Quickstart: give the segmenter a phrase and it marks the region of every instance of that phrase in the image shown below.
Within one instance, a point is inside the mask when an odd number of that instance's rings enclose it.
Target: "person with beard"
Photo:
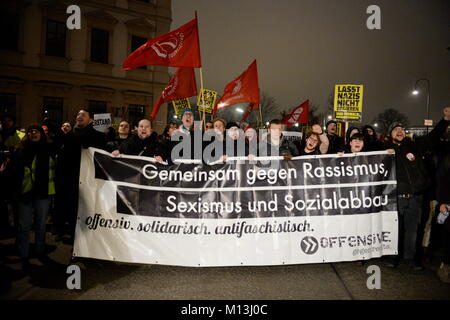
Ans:
[[[388,131],[388,140],[385,144],[385,149],[395,149],[397,185],[397,204],[399,220],[399,254],[390,258],[385,261],[386,266],[391,267],[396,267],[402,256],[414,270],[423,270],[416,251],[416,245],[418,229],[422,215],[422,204],[423,194],[429,186],[428,174],[423,161],[423,154],[428,148],[432,148],[438,143],[440,138],[450,123],[450,108],[444,108],[444,117],[429,134],[419,141],[413,141],[406,137],[406,133],[401,123],[395,122],[390,125]]]
[[[364,135],[364,151],[378,151],[383,150],[384,145],[383,144],[378,138],[375,130],[372,126],[368,125],[365,125],[362,130],[362,134]]]
[[[137,130],[136,134],[132,135],[129,139],[122,143],[118,150],[113,151],[112,155],[116,156],[120,154],[141,156],[152,157],[158,162],[162,162],[165,152],[163,152],[162,147],[158,142],[156,137],[152,134],[151,122],[147,119],[143,119],[139,121]]]
[[[37,125],[30,125],[26,131],[26,136],[22,144],[22,147],[17,150],[13,163],[14,170],[16,179],[14,185],[15,192],[18,196],[18,224],[17,243],[23,271],[28,271],[31,265],[29,261],[30,253],[29,255],[30,247],[29,239],[34,219],[35,239],[35,252],[39,260],[43,263],[47,263],[52,261],[45,255],[45,237],[46,221],[50,203],[50,197],[55,194],[55,159],[49,147],[45,133],[41,126]]]
[[[81,151],[90,147],[106,150],[106,139],[104,134],[96,130],[93,126],[93,116],[88,109],[80,109],[76,117],[76,124],[71,132],[65,134],[62,145],[58,152],[57,159],[56,175],[57,179],[56,188],[57,186],[55,223],[58,235],[57,240],[61,240],[66,232],[64,224],[69,223],[69,228],[70,242],[73,243],[78,209],[79,185],[79,180],[81,156]]]
[[[337,133],[337,122],[334,120],[329,120],[326,125],[326,129],[327,137],[329,141],[329,145],[328,149],[327,154],[335,154],[339,152],[343,152],[345,147],[345,143],[344,138],[340,137]]]

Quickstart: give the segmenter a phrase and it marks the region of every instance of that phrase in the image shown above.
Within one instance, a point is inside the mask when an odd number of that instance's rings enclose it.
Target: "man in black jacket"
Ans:
[[[297,148],[294,143],[286,139],[283,139],[281,122],[277,118],[270,121],[268,129],[268,134],[265,140],[261,141],[260,146],[260,156],[283,156],[285,160],[289,160],[293,157],[299,156],[299,152]]]
[[[335,120],[331,120],[327,122],[326,127],[327,137],[329,141],[329,145],[327,154],[335,154],[339,152],[343,152],[345,148],[345,145],[344,138],[338,135],[337,132],[337,123]]]
[[[375,130],[374,127],[373,127],[369,125],[365,125],[362,130],[362,134],[364,135],[364,151],[378,151],[383,150],[384,145],[383,144],[378,138]]]
[[[394,149],[396,154],[397,196],[397,201],[399,220],[399,255],[392,260],[388,260],[386,265],[395,268],[398,264],[400,256],[409,261],[412,268],[416,270],[421,270],[422,268],[416,254],[416,245],[418,228],[422,214],[422,202],[423,194],[429,185],[428,174],[423,161],[423,154],[426,149],[431,147],[439,142],[439,138],[445,131],[450,122],[450,108],[444,109],[444,117],[426,137],[416,142],[406,137],[406,133],[401,123],[396,122],[390,125],[388,132],[388,140],[385,145],[386,149]]]
[[[56,220],[57,230],[60,236],[59,239],[65,233],[64,226],[67,221],[69,224],[69,233],[73,242],[78,208],[79,182],[81,154],[82,148],[86,148],[93,147],[106,150],[106,139],[104,134],[96,130],[93,126],[93,115],[86,109],[82,109],[77,113],[76,120],[76,124],[72,132],[67,133],[57,155],[56,176],[56,189],[57,187],[56,201],[57,213]]]
[[[128,139],[121,144],[119,148],[119,153],[128,155],[132,155],[152,157],[159,162],[163,161],[163,158],[165,153],[162,149],[162,145],[159,144],[157,140],[157,136],[153,135],[152,132],[151,122],[146,119],[141,119],[138,124],[137,132]],[[118,152],[115,151],[111,154],[118,155]]]

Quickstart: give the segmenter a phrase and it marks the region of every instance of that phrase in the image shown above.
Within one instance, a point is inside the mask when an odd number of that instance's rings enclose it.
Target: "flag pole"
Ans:
[[[199,68],[200,76],[200,94],[201,96],[200,101],[202,108],[203,106],[202,123],[204,129],[206,126],[205,113],[204,98],[202,93],[203,87],[203,80],[202,67]],[[195,9],[195,19],[198,19],[197,12]]]
[[[201,106],[203,107],[202,122],[204,128],[206,128],[205,111],[204,99],[204,95],[202,94],[203,86],[203,81],[202,68],[200,68],[200,78],[201,86],[200,93],[201,97],[200,102],[201,100]]]

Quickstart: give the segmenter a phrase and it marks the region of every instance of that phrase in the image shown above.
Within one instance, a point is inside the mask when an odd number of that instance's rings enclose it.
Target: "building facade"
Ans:
[[[69,1],[55,0],[1,0],[0,5],[0,19],[2,39],[0,46],[0,113],[9,112],[15,114],[19,126],[26,126],[33,122],[41,122],[46,116],[59,123],[66,121],[73,122],[77,111],[82,107],[86,107],[95,113],[110,113],[114,124],[123,119],[134,123],[144,117],[149,117],[152,107],[169,80],[168,68],[160,66],[148,66],[128,71],[122,70],[122,63],[129,54],[149,39],[169,31],[171,22],[171,0],[73,0]],[[80,9],[81,29],[69,30],[66,24],[73,11],[66,12],[69,5],[77,5]],[[167,108],[161,108],[154,122],[154,128],[160,132],[166,123],[167,115]]]

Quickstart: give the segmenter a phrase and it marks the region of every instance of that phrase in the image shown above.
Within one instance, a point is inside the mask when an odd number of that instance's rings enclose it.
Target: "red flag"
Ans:
[[[161,94],[161,95],[153,108],[151,115],[151,118],[154,119],[159,109],[161,104],[167,102],[197,95],[197,87],[195,77],[195,73],[193,68],[178,68],[166,87]]]
[[[288,114],[282,119],[281,124],[285,124],[289,127],[293,126],[296,123],[306,123],[308,122],[308,118],[309,100],[307,100],[300,105],[292,110],[292,112]]]
[[[123,63],[123,70],[129,70],[143,66],[150,65],[157,65],[177,67],[185,67],[200,68],[201,64],[197,18],[196,18],[186,24],[175,30],[149,40],[143,45],[130,54]]]
[[[254,103],[254,109],[259,109],[259,92],[258,77],[256,60],[254,60],[248,68],[237,78],[230,83],[225,87],[223,96],[221,98],[217,103],[212,114],[216,114],[217,110],[227,106],[245,102]]]

